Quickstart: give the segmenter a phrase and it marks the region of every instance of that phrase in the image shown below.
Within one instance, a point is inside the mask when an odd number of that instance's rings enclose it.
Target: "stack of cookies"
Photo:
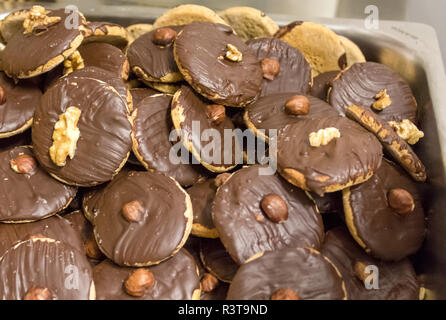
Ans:
[[[407,82],[388,66],[366,60],[360,49],[350,40],[317,23],[297,21],[280,28],[260,10],[247,7],[230,8],[218,14],[200,5],[183,5],[165,12],[151,25],[143,23],[126,27],[109,22],[90,22],[79,11],[49,10],[39,6],[10,13],[0,24],[0,39],[4,45],[0,59],[0,299],[244,299],[296,300],[301,299],[419,299],[422,287],[410,259],[421,247],[426,233],[425,218],[418,185],[426,181],[426,169],[412,148],[424,135],[417,127],[417,103]]]

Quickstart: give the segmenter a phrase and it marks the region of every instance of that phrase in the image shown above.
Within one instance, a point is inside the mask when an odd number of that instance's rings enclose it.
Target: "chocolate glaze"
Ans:
[[[260,61],[265,58],[270,58],[279,61],[280,65],[280,73],[276,76],[274,80],[263,79],[263,84],[261,96],[269,95],[274,93],[287,92],[294,92],[304,94],[308,93],[310,89],[311,77],[311,71],[310,66],[300,51],[281,40],[276,38],[258,38],[249,40],[246,44],[255,52]]]
[[[339,300],[345,298],[345,293],[343,289],[343,281],[332,264],[316,251],[305,248],[288,248],[273,252],[267,252],[261,257],[240,267],[230,286],[227,297],[228,300],[269,300],[272,294],[277,290],[281,288],[289,288],[295,291],[301,300]]]
[[[173,73],[179,73],[179,70],[174,58],[173,51],[173,44],[162,46],[154,44],[152,39],[157,29],[151,31],[142,35],[133,42],[131,44],[128,49],[127,54],[131,68],[138,67],[142,69],[148,76],[158,79]],[[178,33],[182,30],[182,26],[169,26],[165,28],[170,28],[174,30]]]
[[[212,205],[216,192],[216,187],[214,183],[214,179],[208,179],[208,180],[201,182],[195,184],[186,190],[190,196],[192,204],[194,217],[193,223],[201,225],[209,229],[213,229],[215,228],[212,217]]]
[[[65,185],[55,180],[48,175],[43,168],[37,164],[37,168],[28,174],[17,173],[11,168],[10,161],[16,159],[20,154],[24,154],[35,157],[30,147],[16,147],[0,153],[0,221],[16,222],[32,220],[30,221],[38,220],[56,213],[65,207],[76,195],[77,188]]]
[[[153,288],[149,289],[143,297],[133,297],[127,294],[123,287],[123,283],[136,268],[125,267],[121,267],[108,260],[103,261],[94,268],[94,278],[98,300],[188,300],[192,299],[193,292],[200,288],[199,278],[197,272],[197,267],[193,258],[186,250],[182,249],[178,253],[168,260],[158,265],[149,267],[155,279],[155,284]]]
[[[151,95],[160,94],[161,92],[151,88],[133,88],[129,90],[132,97],[132,100],[134,108],[136,108],[141,101],[145,98],[151,96]]]
[[[84,249],[83,243],[90,238],[93,234],[93,227],[90,222],[86,219],[82,211],[78,210],[73,212],[72,212],[63,216],[64,220],[65,218],[77,232],[80,236],[82,240],[82,252]]]
[[[170,112],[171,114],[170,104],[172,99],[172,95],[162,94],[148,97],[139,103],[133,125],[133,136],[137,143],[137,151],[149,168],[172,177],[182,185],[187,186],[194,184],[200,177],[200,166],[196,164],[192,165],[188,163],[184,164],[175,164],[170,161],[169,154],[172,147],[172,143],[169,139],[169,135],[173,127]],[[185,149],[181,151],[186,154],[187,160],[190,157],[189,152]]]
[[[198,272],[199,276],[200,279],[207,271],[202,264],[200,256],[200,245],[203,238],[197,237],[190,235],[186,242],[185,243],[181,251],[185,250],[192,255],[198,268]]]
[[[94,231],[97,242],[104,254],[119,265],[130,265],[155,263],[165,259],[172,255],[176,249],[183,245],[182,241],[188,230],[187,226],[188,222],[185,213],[187,209],[185,192],[170,178],[158,173],[130,171],[111,182],[102,192],[96,203],[97,214],[94,218]],[[143,220],[136,223],[130,223],[122,216],[122,208],[125,204],[135,200],[140,201],[144,211]]]
[[[87,300],[90,296],[90,288],[93,280],[91,267],[84,254],[69,245],[62,242],[46,239],[35,239],[24,241],[9,249],[0,259],[0,299],[5,300],[21,300],[32,286],[36,287],[47,288],[51,291],[54,300]]]
[[[120,49],[110,44],[103,42],[94,42],[81,45],[78,49],[80,54],[83,59],[85,67],[91,66],[100,68],[108,71],[114,74],[115,78],[116,77],[122,78],[123,74],[123,70],[127,59]]]
[[[385,262],[374,259],[366,254],[362,248],[352,239],[345,227],[337,227],[327,232],[321,253],[331,260],[339,270],[345,283],[349,300],[418,300],[420,289],[414,269],[411,263],[408,259],[404,259],[399,262]],[[375,265],[378,269],[378,281],[379,289],[367,289],[362,281],[355,275],[354,266],[357,261],[361,261],[367,265]]]
[[[331,84],[334,79],[340,72],[341,71],[338,70],[334,71],[330,71],[322,73],[317,76],[313,79],[313,84],[311,88],[311,95],[315,96],[316,97],[325,101],[327,98],[328,91],[331,86]]]
[[[228,283],[219,282],[219,283],[215,289],[210,292],[206,292],[202,291],[201,295],[200,300],[225,300],[226,298],[229,287]]]
[[[202,239],[200,246],[200,258],[204,266],[209,272],[217,277],[220,281],[227,282],[231,282],[233,278],[239,267],[234,261],[228,253],[223,245],[219,239]]]
[[[69,49],[71,44],[77,37],[81,36],[81,30],[78,28],[66,28],[64,23],[66,19],[73,19],[68,16],[72,13],[65,13],[65,8],[49,12],[48,17],[57,16],[62,18],[58,22],[49,26],[45,29],[39,28],[38,32],[36,31],[29,33],[18,32],[9,40],[7,45],[1,53],[2,67],[6,74],[12,77],[17,77],[21,74],[31,72],[44,65],[49,61],[60,55],[65,51]],[[79,15],[80,24],[84,21],[83,17]]]
[[[303,191],[293,186],[277,175],[259,175],[260,165],[255,165],[237,170],[218,190],[213,205],[213,218],[223,244],[230,255],[237,263],[241,264],[256,254],[265,251],[277,250],[286,247],[292,247],[305,246],[318,248],[323,238],[323,230],[322,221],[313,204]],[[278,194],[287,202],[289,217],[284,223],[277,224],[269,220],[260,207],[260,202],[264,196],[271,193]],[[256,215],[262,216],[265,220],[259,223],[256,219]]]
[[[229,26],[207,22],[194,22],[185,26],[178,36],[174,44],[174,52],[175,58],[187,82],[198,92],[219,104],[231,106],[243,106],[254,100],[260,93],[263,81],[263,73],[256,55],[239,37],[235,35]],[[233,44],[243,55],[241,62],[232,62],[224,58],[227,51],[227,44]]]
[[[398,261],[416,252],[421,246],[425,236],[426,230],[424,213],[421,202],[421,197],[417,190],[417,186],[404,171],[389,161],[383,161],[380,168],[371,179],[362,184],[350,188],[351,195],[347,200],[352,210],[354,225],[359,236],[370,250],[370,254],[375,257],[385,260]],[[404,189],[410,193],[414,199],[415,207],[414,211],[404,216],[397,214],[393,209],[389,207],[387,199],[387,193],[393,188],[400,188]]]
[[[13,80],[7,77],[4,72],[0,72],[0,86],[4,91],[6,99],[4,103],[0,105],[0,135],[6,134],[22,128],[26,123],[32,119],[36,107],[42,94],[38,86],[29,81],[23,80],[15,84]]]
[[[105,83],[91,78],[75,77],[67,77],[59,81],[44,94],[36,111],[33,125],[32,136],[36,157],[45,168],[49,172],[71,184],[86,186],[93,186],[110,180],[120,168],[130,151],[132,143],[131,136],[131,124],[127,117],[127,109],[125,101]],[[74,158],[68,159],[65,166],[61,167],[56,166],[49,157],[49,149],[52,144],[52,136],[55,123],[59,120],[59,116],[70,106],[75,106],[82,111],[78,124],[80,134]]]
[[[340,77],[332,81],[332,87],[329,99],[331,105],[343,114],[348,107],[353,104],[365,107],[379,114],[382,119],[386,121],[401,121],[406,118],[415,123],[417,121],[416,116],[417,104],[412,92],[406,81],[397,73],[387,66],[373,62],[367,62],[363,63],[357,63],[341,73]],[[377,111],[372,108],[372,104],[376,101],[374,97],[385,88],[393,103],[381,111]]]
[[[277,157],[279,172],[289,168],[297,171],[303,174],[307,188],[321,196],[325,193],[325,187],[336,185],[344,185],[362,176],[375,172],[381,163],[382,155],[382,147],[376,137],[351,120],[343,117],[330,117],[326,118],[304,120],[300,123],[289,125],[280,132],[277,143],[278,152]],[[309,134],[328,127],[336,127],[340,132],[341,138],[335,138],[325,146],[312,147],[309,142]]]

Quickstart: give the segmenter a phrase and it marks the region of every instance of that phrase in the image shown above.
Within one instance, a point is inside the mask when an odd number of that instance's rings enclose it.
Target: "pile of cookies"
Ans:
[[[280,28],[267,16],[255,8],[237,7],[218,13],[199,5],[183,5],[164,12],[152,25],[141,24],[125,27],[113,23],[88,21],[80,11],[48,10],[40,6],[10,13],[0,24],[0,146],[0,299],[265,299],[284,300],[313,299],[419,299],[423,290],[410,259],[421,247],[426,233],[425,218],[418,186],[426,180],[426,169],[412,148],[424,135],[417,127],[417,103],[407,82],[388,66],[366,60],[360,49],[350,40],[317,23],[296,21]],[[224,132],[240,129],[248,132],[246,136],[271,147],[263,157],[250,158],[254,144],[242,143]],[[212,153],[202,153],[209,143],[206,132],[218,133],[221,139]],[[277,172],[262,174],[269,167],[262,160],[266,156],[277,161]],[[244,157],[237,162],[237,149],[243,150]],[[173,161],[172,153],[181,155],[181,161]]]

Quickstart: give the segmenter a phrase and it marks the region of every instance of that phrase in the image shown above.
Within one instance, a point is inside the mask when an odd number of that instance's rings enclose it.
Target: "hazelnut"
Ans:
[[[144,211],[141,202],[137,200],[135,200],[125,204],[122,209],[122,213],[125,219],[129,221],[130,222],[138,222],[142,219]]]
[[[104,256],[102,252],[101,252],[93,235],[87,239],[84,243],[85,251],[88,258],[96,260],[101,260]]]
[[[298,294],[293,290],[289,288],[281,288],[277,290],[271,295],[271,300],[298,300],[300,299]]]
[[[354,273],[357,278],[363,282],[364,282],[368,275],[365,271],[365,270],[367,266],[364,262],[360,261],[356,261],[354,265]]]
[[[299,95],[295,95],[288,99],[285,105],[285,109],[288,114],[295,115],[307,115],[309,112],[310,103],[308,98],[305,96]]]
[[[388,201],[389,206],[396,212],[403,215],[409,213],[413,211],[415,207],[413,196],[406,190],[399,188],[389,190],[387,195]]]
[[[4,90],[0,85],[0,104],[4,104],[6,101],[6,95]]]
[[[53,298],[51,291],[47,288],[33,287],[31,287],[27,292],[24,297],[24,300],[52,300]]]
[[[218,175],[217,175],[214,181],[214,184],[217,188],[224,184],[231,175],[230,173],[222,173]]]
[[[210,292],[214,290],[217,286],[219,282],[217,278],[211,274],[210,273],[206,273],[203,277],[201,281],[201,286],[203,291],[206,292]]]
[[[207,105],[206,108],[206,113],[207,117],[211,120],[213,124],[218,125],[222,123],[225,119],[225,107],[222,105],[217,105],[213,104],[215,105]]]
[[[265,58],[261,60],[261,65],[263,73],[263,77],[266,79],[270,80],[274,80],[276,76],[280,73],[280,64],[278,60],[269,58]]]
[[[270,220],[276,223],[280,223],[288,219],[288,208],[286,202],[279,195],[275,194],[268,194],[262,198],[261,203],[261,207]]]
[[[148,269],[144,268],[139,268],[132,273],[127,279],[124,284],[125,290],[128,294],[135,297],[139,297],[144,296],[147,290],[151,289],[155,285],[155,280],[153,274]]]
[[[36,168],[37,167],[37,163],[34,157],[31,156],[26,154],[22,154],[17,157],[17,158],[10,160],[10,165],[13,170],[17,173],[26,174],[32,173]]]
[[[154,44],[162,46],[166,46],[170,44],[175,40],[177,35],[176,31],[171,28],[160,28],[156,30],[155,31],[153,35],[152,40]]]

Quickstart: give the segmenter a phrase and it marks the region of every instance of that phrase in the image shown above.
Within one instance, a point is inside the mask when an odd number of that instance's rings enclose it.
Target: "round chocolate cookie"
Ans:
[[[153,30],[141,36],[132,43],[127,50],[127,54],[132,71],[140,78],[146,81],[157,81],[170,83],[182,81],[183,77],[178,68],[175,61],[173,51],[173,44],[177,35],[183,28],[179,26],[171,26]]]
[[[219,104],[237,107],[242,107],[250,103],[260,94],[263,81],[262,69],[256,55],[233,31],[229,26],[207,22],[194,22],[183,27],[174,43],[174,56],[178,66],[186,81],[200,94],[206,98]]]
[[[180,132],[183,144],[202,165],[207,169],[213,172],[224,172],[232,169],[238,164],[243,162],[242,152],[237,138],[231,135],[229,137],[225,134],[225,130],[233,131],[235,127],[231,119],[226,116],[225,106],[209,104],[188,86],[183,85],[176,93],[173,98],[171,112],[173,124],[177,130],[181,130]],[[231,148],[225,148],[226,145],[233,147]],[[207,135],[207,139],[201,138]],[[231,141],[226,141],[227,138],[231,139]]]
[[[267,166],[254,165],[237,170],[218,190],[213,205],[213,219],[220,236],[221,241],[230,255],[239,265],[260,256],[265,251],[272,251],[287,247],[296,247],[303,246],[319,248],[324,234],[321,218],[312,202],[303,191],[289,184],[278,175],[266,174],[260,170],[265,170]]]
[[[264,78],[261,96],[264,96],[276,93],[289,92],[294,92],[302,94],[308,93],[310,89],[311,79],[311,71],[310,66],[300,51],[281,40],[276,38],[258,38],[250,40],[246,43],[256,54],[261,63]]]
[[[35,153],[38,160],[53,177],[69,184],[83,186],[92,186],[109,181],[117,174],[127,160],[132,145],[131,132],[131,123],[127,115],[127,105],[114,88],[103,82],[95,79],[79,77],[67,77],[59,81],[44,94],[34,116],[32,135]],[[62,140],[54,139],[60,136]]]
[[[150,268],[145,269],[152,273],[154,281],[152,286],[143,291],[142,295],[135,296],[133,291],[126,292],[126,280],[139,268],[121,267],[115,264],[111,260],[106,260],[94,267],[94,279],[96,287],[97,300],[128,300],[132,299],[147,300],[199,300],[200,294],[200,283],[196,264],[192,256],[185,250],[180,250],[177,254],[168,260]]]
[[[132,134],[134,154],[147,170],[160,172],[172,177],[183,186],[188,186],[193,184],[199,180],[201,167],[197,164],[194,165],[190,164],[190,154],[181,144],[181,142],[177,142],[181,147],[180,151],[183,155],[180,160],[186,160],[186,163],[173,163],[170,153],[173,147],[173,142],[169,141],[169,137],[173,126],[170,113],[171,113],[170,107],[172,96],[165,94],[160,94],[148,97],[141,101],[137,108],[133,113],[133,129]]]
[[[212,215],[212,204],[216,193],[217,187],[215,184],[215,179],[208,179],[206,180],[195,184],[186,190],[191,199],[194,218],[191,233],[196,236],[208,238],[218,238],[218,232],[213,222]]]
[[[65,185],[53,179],[40,167],[35,158],[31,147],[16,147],[0,153],[0,221],[12,223],[29,222],[42,219],[52,215],[64,209],[76,195],[77,188]]]
[[[320,74],[313,79],[313,83],[311,89],[311,95],[325,101],[327,100],[329,89],[330,91],[332,81],[333,81],[340,72],[339,70],[335,71],[328,71]]]
[[[6,138],[21,133],[27,129],[32,125],[34,111],[40,100],[42,93],[38,87],[38,86],[27,80],[22,80],[16,83],[2,72],[0,72],[0,138]]]
[[[272,129],[281,130],[287,125],[297,123],[305,119],[319,119],[338,115],[337,111],[327,103],[317,98],[310,96],[301,96],[294,92],[287,93],[277,93],[262,97],[257,100],[253,103],[246,107],[244,118],[245,123],[250,130],[254,132],[256,136],[268,142],[269,130]],[[291,113],[285,105],[291,103],[299,96],[298,100],[305,101],[300,104],[308,104],[308,108],[304,111]]]
[[[92,245],[91,240],[95,241],[94,239],[93,228],[92,224],[87,220],[85,216],[81,210],[77,210],[70,213],[64,215],[63,218],[67,220],[71,224],[72,228],[76,231],[82,240],[82,246],[80,247],[80,251],[85,251],[88,257],[93,258],[100,258],[104,257],[97,246],[97,244]]]
[[[350,232],[354,239],[371,255],[377,258],[388,261],[398,261],[418,251],[424,239],[426,231],[424,212],[416,185],[404,171],[389,161],[383,161],[382,165],[369,181],[354,187],[343,190],[343,201],[346,221]]]
[[[151,88],[132,88],[129,90],[132,97],[132,99],[133,107],[136,108],[141,101],[145,98],[156,94],[160,94],[161,92]]]
[[[105,42],[120,48],[123,48],[127,46],[129,39],[127,30],[123,26],[116,24],[108,22],[100,22],[96,21],[94,22],[89,22],[85,24],[85,37],[83,41],[83,44],[94,42]]]
[[[207,270],[218,279],[223,282],[230,283],[239,267],[234,261],[228,253],[223,245],[219,239],[203,239],[200,243],[200,258],[202,263]]]
[[[193,218],[191,201],[188,194],[171,178],[159,173],[130,171],[111,182],[103,191],[95,206],[97,213],[94,217],[94,232],[98,245],[105,255],[119,265],[134,266],[146,266],[160,263],[177,253],[184,244],[190,233]]]
[[[36,76],[52,69],[61,63],[74,52],[81,43],[83,39],[83,24],[84,18],[80,13],[78,17],[80,24],[77,28],[68,28],[64,25],[66,20],[72,21],[71,13],[65,13],[65,9],[61,9],[53,11],[46,11],[40,16],[49,18],[48,24],[39,24],[34,29],[22,32],[15,33],[13,37],[9,40],[5,48],[0,54],[3,69],[8,76],[16,78],[28,78]]]
[[[363,63],[356,63],[338,75],[332,82],[332,88],[329,94],[329,101],[332,106],[337,109],[340,113],[344,114],[347,108],[353,104],[367,108],[379,114],[382,119],[386,121],[400,121],[407,119],[416,124],[417,104],[410,87],[403,78],[389,67],[379,63],[373,62],[367,62]],[[385,93],[382,97],[381,98],[381,93]]]
[[[117,77],[119,77],[125,80],[128,78],[129,72],[129,63],[126,56],[116,47],[110,44],[102,42],[97,42],[95,43],[90,43],[81,45],[77,50],[78,50],[83,60],[85,67],[93,66],[101,68],[108,71],[112,73]]]
[[[363,250],[351,237],[345,227],[337,227],[327,232],[324,243],[321,250],[322,254],[331,260],[338,269],[344,280],[349,300],[418,300],[420,288],[414,269],[411,263],[408,259],[404,259],[398,262],[385,262],[374,259],[366,254]],[[370,270],[366,271],[367,266]]]
[[[316,250],[308,248],[287,248],[273,252],[266,252],[263,256],[240,267],[235,276],[230,286],[227,297],[228,300],[332,300],[337,300],[346,299],[347,295],[344,282],[339,272],[333,264]]]
[[[322,197],[325,192],[334,192],[365,181],[371,177],[380,166],[382,157],[382,147],[376,137],[354,122],[344,117],[337,116],[317,119],[310,119],[285,127],[278,136],[277,143],[277,160],[279,173],[291,183],[305,190],[314,192]]]

